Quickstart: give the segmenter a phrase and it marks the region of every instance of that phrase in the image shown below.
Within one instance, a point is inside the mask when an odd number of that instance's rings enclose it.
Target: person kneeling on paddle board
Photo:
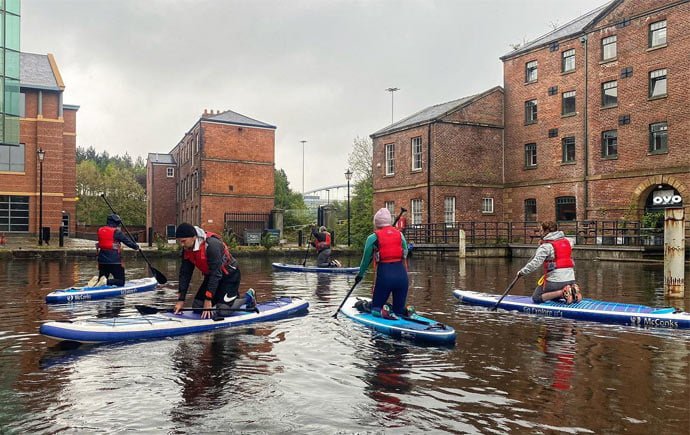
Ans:
[[[107,285],[120,287],[125,285],[125,269],[122,260],[121,252],[123,244],[132,249],[136,250],[140,249],[139,245],[122,232],[119,227],[123,224],[120,216],[114,213],[107,216],[106,225],[99,228],[97,233],[98,239],[96,245],[98,252],[98,264],[99,274],[89,280],[87,287],[98,287]],[[109,274],[113,276],[113,279],[108,279]]]
[[[231,254],[219,235],[205,231],[188,223],[181,223],[176,230],[177,243],[182,246],[182,261],[179,274],[179,287],[178,300],[173,311],[177,314],[183,310],[186,295],[195,267],[202,272],[204,279],[195,296],[192,307],[201,313],[202,318],[214,318],[214,313],[221,317],[230,315],[230,313],[244,305],[247,310],[252,310],[255,306],[255,295],[253,289],[249,289],[243,298],[238,298],[238,292],[241,276],[237,261]],[[211,309],[215,306],[216,310]]]
[[[572,245],[563,232],[558,230],[556,222],[550,221],[541,222],[541,243],[532,259],[517,273],[518,277],[526,276],[543,266],[544,274],[539,280],[532,296],[533,302],[538,303],[555,299],[563,298],[568,304],[581,301],[582,297],[579,287],[575,280],[574,262],[571,257]]]
[[[313,226],[311,230],[313,240],[309,243],[315,247],[318,255],[317,260],[317,267],[325,268],[326,267],[340,267],[340,264],[335,260],[330,260],[331,250],[331,235],[325,226],[321,226],[317,232]]]
[[[392,221],[390,211],[386,208],[381,208],[375,215],[373,221],[375,230],[366,240],[359,272],[355,278],[355,282],[360,282],[367,270],[373,258],[375,262],[376,276],[371,305],[371,313],[385,318],[396,319],[396,315],[405,316],[412,314],[413,308],[406,309],[405,305],[407,296],[409,283],[406,264],[407,244],[405,237],[400,231],[391,226]],[[386,302],[392,293],[392,308]]]

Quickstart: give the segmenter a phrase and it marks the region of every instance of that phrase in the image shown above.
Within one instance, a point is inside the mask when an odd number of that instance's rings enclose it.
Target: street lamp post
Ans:
[[[304,175],[305,171],[304,162],[304,144],[308,141],[304,140],[299,141],[302,143],[302,194],[304,195],[305,192],[304,187]]]
[[[43,245],[43,163],[45,155],[45,151],[40,148],[37,151],[39,163],[39,239],[38,241],[39,245]]]
[[[353,172],[348,168],[346,172],[345,171],[345,175],[347,182],[347,223],[348,243],[348,247],[349,247],[351,243],[350,228],[350,182]]]
[[[394,92],[395,92],[401,89],[398,88],[396,87],[390,87],[392,88],[388,88],[385,90],[391,93],[391,124],[393,124],[394,116],[393,117],[394,112],[393,111],[394,97]]]

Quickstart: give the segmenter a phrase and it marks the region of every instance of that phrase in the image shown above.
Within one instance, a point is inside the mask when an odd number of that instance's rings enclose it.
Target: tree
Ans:
[[[373,158],[373,143],[369,137],[362,138],[358,136],[353,140],[353,149],[348,158],[349,169],[352,170],[355,182],[368,179],[373,181],[373,170],[372,166]]]
[[[286,210],[291,209],[301,209],[306,208],[303,197],[300,193],[293,192],[290,188],[286,173],[283,169],[274,170],[275,195],[275,199],[274,203],[276,207]]]
[[[353,246],[357,248],[363,248],[366,239],[373,229],[372,221],[373,211],[373,144],[370,138],[366,138],[356,137],[353,142],[353,148],[352,152],[348,157],[348,163],[353,173],[353,177],[355,181],[351,203],[351,241]]]

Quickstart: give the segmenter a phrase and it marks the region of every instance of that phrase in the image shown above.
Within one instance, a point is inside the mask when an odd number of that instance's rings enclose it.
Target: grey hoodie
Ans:
[[[555,253],[553,245],[550,243],[542,243],[538,248],[533,257],[520,271],[520,275],[527,275],[540,268],[543,272],[543,263],[548,260],[555,260]],[[546,281],[555,282],[565,282],[575,280],[575,273],[573,268],[557,268],[547,273]],[[555,240],[565,238],[563,231],[556,231],[547,234],[543,239],[544,241]]]

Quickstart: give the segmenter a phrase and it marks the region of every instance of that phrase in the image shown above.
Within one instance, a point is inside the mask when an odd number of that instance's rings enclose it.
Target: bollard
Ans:
[[[464,230],[460,229],[459,231],[458,242],[459,251],[458,252],[459,258],[462,259],[466,258],[466,238]]]
[[[666,297],[679,298],[684,297],[685,247],[684,218],[684,208],[666,208],[664,219],[664,289]]]

